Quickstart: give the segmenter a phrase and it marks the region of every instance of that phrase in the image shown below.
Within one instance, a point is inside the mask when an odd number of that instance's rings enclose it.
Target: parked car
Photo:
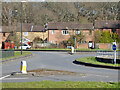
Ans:
[[[22,44],[22,49],[30,49],[32,47],[30,45],[26,44]],[[19,49],[21,49],[21,46],[19,46]]]

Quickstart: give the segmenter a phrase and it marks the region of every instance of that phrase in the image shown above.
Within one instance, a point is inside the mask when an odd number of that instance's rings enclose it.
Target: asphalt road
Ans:
[[[44,52],[38,51],[36,52],[32,52],[33,54],[33,56],[26,58],[22,59],[27,61],[27,70],[44,69],[48,69],[59,70],[70,71],[85,74],[85,76],[74,76],[70,75],[66,76],[67,75],[58,76],[60,75],[56,76],[52,75],[52,76],[32,77],[26,76],[9,76],[10,73],[17,72],[21,71],[20,70],[20,67],[21,59],[18,60],[10,61],[3,63],[2,64],[2,77],[0,79],[2,79],[2,82],[21,82],[38,81],[47,80],[60,81],[64,81],[68,80],[75,81],[103,81],[108,82],[110,81],[117,82],[118,80],[119,73],[118,70],[108,69],[101,68],[89,67],[81,65],[77,65],[73,63],[74,60],[78,58],[84,57],[95,56],[95,53],[90,53],[92,52],[87,53],[81,52],[83,53],[79,53],[72,55],[71,55],[65,52]],[[6,76],[7,74],[8,76]]]

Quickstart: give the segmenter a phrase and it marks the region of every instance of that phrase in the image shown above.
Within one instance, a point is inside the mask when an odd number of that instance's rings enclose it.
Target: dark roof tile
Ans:
[[[105,28],[103,29],[108,28],[115,28],[120,29],[120,20],[115,20],[117,21],[113,20],[102,20],[98,21],[95,21],[95,28],[98,29],[102,29]]]
[[[55,22],[53,23],[48,23],[48,30],[57,29],[57,30],[64,29],[93,29],[93,24],[91,23],[84,24],[78,23],[74,23],[60,22]]]

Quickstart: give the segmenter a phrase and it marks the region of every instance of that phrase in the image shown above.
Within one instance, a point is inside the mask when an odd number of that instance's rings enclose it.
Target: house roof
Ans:
[[[91,23],[84,24],[78,23],[74,23],[60,22],[54,22],[52,23],[48,23],[48,30],[57,29],[55,30],[66,29],[93,29],[93,24]]]
[[[95,21],[95,28],[98,29],[107,29],[105,28],[112,29],[113,28],[120,29],[120,20],[115,20],[117,21],[113,20],[98,20],[100,21]]]
[[[32,23],[23,23],[22,26],[22,31],[25,32],[41,32],[45,29],[44,28],[43,26],[37,26]],[[0,32],[4,32],[9,33],[14,31],[19,32],[21,32],[21,24],[19,22],[16,27],[16,25],[10,26],[2,26],[2,31]]]

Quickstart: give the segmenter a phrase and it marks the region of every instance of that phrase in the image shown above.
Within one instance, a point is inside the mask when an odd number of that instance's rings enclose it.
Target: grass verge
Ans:
[[[72,50],[70,49],[58,48],[38,48],[34,49],[35,48],[31,49],[28,50],[32,50]],[[78,51],[96,51],[100,50],[105,51],[114,51],[111,49],[75,49]]]
[[[118,85],[118,83],[116,82],[102,82],[88,81],[42,81],[40,82],[24,82],[20,83],[22,82],[8,83],[2,83],[2,88],[119,88]]]
[[[78,61],[89,63],[95,64],[102,65],[115,66],[120,66],[120,64],[114,64],[108,63],[100,62],[95,59],[95,57],[82,57],[84,58],[75,59]]]
[[[21,51],[15,51],[14,56],[8,57],[6,58],[2,58],[2,60],[10,59],[22,56],[26,56],[26,55],[33,54],[31,52],[25,51],[22,52],[22,55],[21,55]]]

